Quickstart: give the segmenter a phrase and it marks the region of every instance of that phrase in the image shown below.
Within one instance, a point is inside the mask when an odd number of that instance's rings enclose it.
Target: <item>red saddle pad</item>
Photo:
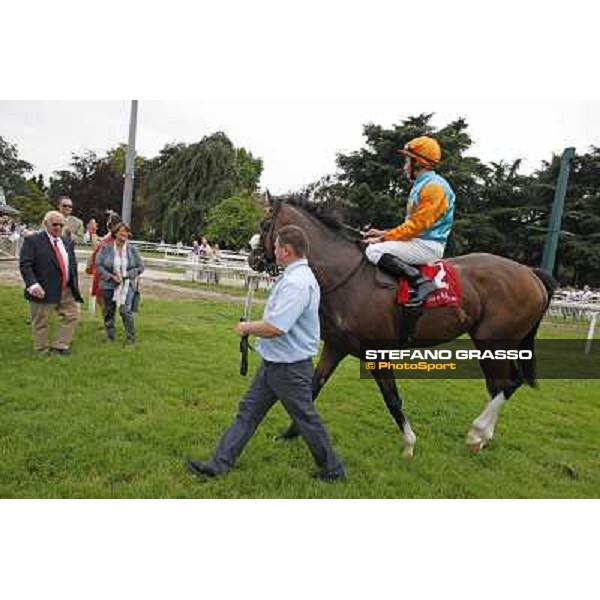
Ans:
[[[461,304],[461,297],[462,295],[460,283],[455,267],[449,262],[444,260],[433,263],[418,266],[423,276],[432,280],[437,284],[437,289],[428,296],[423,304],[423,308],[454,307],[459,307]],[[409,286],[407,278],[403,277],[399,279],[397,291],[397,302],[403,305],[407,303],[409,298]]]

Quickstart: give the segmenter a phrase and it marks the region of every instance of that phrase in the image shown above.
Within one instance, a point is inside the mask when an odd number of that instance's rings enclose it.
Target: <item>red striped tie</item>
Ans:
[[[60,266],[62,279],[62,289],[65,290],[67,283],[67,278],[66,267],[64,259],[58,245],[58,238],[54,238],[54,250],[58,260]]]

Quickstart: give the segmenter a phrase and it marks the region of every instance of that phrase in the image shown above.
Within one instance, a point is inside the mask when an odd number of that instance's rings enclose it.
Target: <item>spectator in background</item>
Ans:
[[[25,227],[18,222],[13,221],[10,227],[10,233],[9,240],[12,245],[12,253],[15,257],[19,256],[22,245],[22,240],[24,236]]]
[[[94,250],[98,244],[97,231],[97,222],[95,218],[91,218],[86,227],[85,239],[86,243],[88,243],[92,246],[92,250]]]
[[[198,265],[200,257],[200,246],[197,240],[194,240],[192,246],[190,254],[191,264],[192,262],[191,280],[196,282],[198,274]]]
[[[135,340],[134,313],[137,309],[135,296],[139,297],[138,280],[144,268],[137,248],[128,242],[131,232],[130,227],[124,222],[120,222],[112,228],[113,243],[104,243],[96,258],[96,267],[100,277],[100,286],[103,296],[103,312],[105,328],[108,341],[115,341],[115,313],[118,307],[126,333],[126,344],[133,344]]]
[[[211,259],[213,252],[211,247],[206,237],[204,235],[201,239],[201,243],[199,247],[199,256],[201,260],[205,262]]]
[[[19,254],[20,252],[25,238],[33,233],[28,229],[27,224],[20,222],[18,226],[16,231],[19,235],[18,250]]]
[[[216,264],[221,263],[222,259],[222,257],[219,246],[216,242],[212,248],[213,256],[213,260]]]
[[[61,235],[65,224],[65,219],[61,212],[51,211],[45,214],[43,222],[44,230],[25,237],[20,256],[20,270],[25,286],[25,298],[29,301],[34,344],[34,348],[39,355],[47,355],[50,351],[60,354],[68,354],[79,315],[78,303],[83,302],[78,285],[77,265],[73,242],[68,238]],[[48,323],[50,315],[55,310],[59,316],[60,322],[53,345],[49,347]]]
[[[593,294],[591,290],[589,285],[584,285],[583,291],[581,292],[580,301],[583,302],[589,302]]]
[[[57,202],[58,209],[66,219],[63,235],[72,241],[75,245],[84,243],[84,226],[82,220],[73,215],[73,204],[71,199],[66,196],[60,196]]]
[[[212,261],[217,265],[221,263],[222,259],[219,246],[216,242],[212,248]],[[216,269],[213,274],[213,281],[215,285],[219,285],[219,273]]]

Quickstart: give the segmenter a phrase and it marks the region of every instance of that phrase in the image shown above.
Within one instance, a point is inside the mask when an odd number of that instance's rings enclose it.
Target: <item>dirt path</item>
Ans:
[[[143,296],[148,298],[165,299],[194,299],[241,304],[245,304],[245,296],[232,295],[222,291],[213,291],[201,289],[194,289],[154,280],[142,278],[141,287]],[[0,261],[0,284],[22,286],[22,281],[16,261]],[[80,288],[85,299],[90,286],[90,277],[80,272],[79,277]],[[263,305],[266,301],[256,298],[252,301],[256,305]]]
[[[231,295],[225,292],[213,291],[198,289],[198,290],[166,283],[154,280],[142,280],[142,294],[149,297],[183,299],[204,299],[208,300],[241,304],[245,304],[245,296]],[[266,302],[262,299],[254,298],[252,303],[261,305]]]

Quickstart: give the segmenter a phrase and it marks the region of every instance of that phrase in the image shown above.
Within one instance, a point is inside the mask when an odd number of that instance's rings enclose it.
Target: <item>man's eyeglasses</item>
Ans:
[[[71,208],[72,210],[72,205],[70,204],[62,204],[61,207],[64,208]]]
[[[51,223],[51,226],[54,227],[62,227],[60,228],[64,227],[64,223]]]

